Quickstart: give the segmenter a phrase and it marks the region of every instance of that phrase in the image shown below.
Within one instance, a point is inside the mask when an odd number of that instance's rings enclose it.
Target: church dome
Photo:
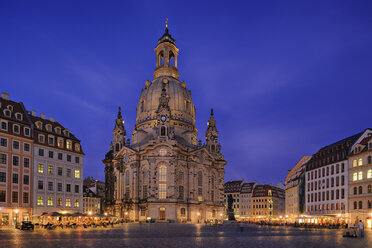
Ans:
[[[146,81],[146,88],[143,89],[138,103],[137,109],[137,113],[136,124],[138,125],[144,122],[149,121],[156,119],[156,112],[158,108],[159,104],[159,99],[161,96],[163,85],[165,86],[166,92],[169,99],[169,106],[171,113],[171,120],[178,120],[195,126],[195,108],[191,96],[191,92],[185,88],[186,84],[183,82],[182,84],[178,79],[171,77],[156,77],[152,82]]]

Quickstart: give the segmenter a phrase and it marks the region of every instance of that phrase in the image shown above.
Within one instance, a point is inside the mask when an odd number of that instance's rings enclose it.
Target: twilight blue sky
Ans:
[[[268,183],[283,181],[288,170],[304,155],[311,155],[321,147],[354,134],[372,126],[371,102],[372,80],[372,1],[142,1],[12,1],[2,0],[0,4],[0,91],[8,92],[12,100],[24,102],[27,108],[54,117],[73,132],[81,141],[86,154],[84,175],[104,180],[104,167],[101,161],[108,150],[118,105],[122,106],[127,132],[131,134],[135,121],[135,111],[140,92],[146,80],[152,80],[155,63],[154,47],[164,31],[164,20],[169,17],[169,29],[180,51],[179,58],[180,79],[185,81],[192,94],[197,113],[198,138],[203,140],[210,108],[214,108],[223,153],[227,162],[225,180],[242,178]]]

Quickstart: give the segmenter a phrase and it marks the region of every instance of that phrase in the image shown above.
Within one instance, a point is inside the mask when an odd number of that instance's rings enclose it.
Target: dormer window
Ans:
[[[20,126],[15,124],[13,126],[13,131],[15,134],[19,134],[20,132]]]
[[[13,111],[13,106],[12,105],[8,105],[7,108],[8,110]]]
[[[39,121],[35,123],[35,124],[38,129],[42,129],[42,123]]]
[[[22,120],[23,115],[20,113],[16,113],[15,115],[16,119],[21,120]]]
[[[39,141],[40,143],[44,143],[45,141],[45,136],[40,134],[39,137]]]
[[[7,109],[4,110],[4,115],[8,117],[11,117],[11,111]]]
[[[70,150],[72,149],[72,141],[71,140],[67,140],[66,143],[66,148]]]
[[[75,144],[75,151],[80,152],[80,144]]]
[[[48,136],[48,144],[50,145],[54,145],[54,137],[52,136]]]
[[[55,131],[57,134],[61,134],[61,128],[60,127],[56,127],[55,130]]]
[[[57,144],[59,148],[63,148],[63,139],[62,138],[58,138],[58,143]]]
[[[69,130],[65,129],[64,131],[64,135],[68,137],[69,137]]]
[[[46,130],[49,132],[53,131],[52,130],[52,126],[49,124],[46,125]]]

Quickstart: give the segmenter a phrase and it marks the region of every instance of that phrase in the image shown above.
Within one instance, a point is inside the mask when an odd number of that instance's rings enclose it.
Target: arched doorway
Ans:
[[[165,208],[163,207],[162,206],[159,210],[159,219],[161,220],[165,220],[166,219]]]

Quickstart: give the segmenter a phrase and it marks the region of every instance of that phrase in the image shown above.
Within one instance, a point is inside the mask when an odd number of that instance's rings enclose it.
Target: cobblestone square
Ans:
[[[369,247],[372,242],[372,232],[367,230],[363,239],[359,238],[342,238],[342,230],[314,229],[302,229],[290,227],[267,227],[252,225],[247,225],[241,233],[237,228],[211,227],[202,225],[180,224],[157,224],[126,224],[118,225],[112,228],[70,229],[45,230],[25,231],[14,229],[0,229],[0,247],[26,247],[30,248],[53,247],[128,247],[209,247],[215,248],[220,247],[316,247],[318,248],[323,247]]]

